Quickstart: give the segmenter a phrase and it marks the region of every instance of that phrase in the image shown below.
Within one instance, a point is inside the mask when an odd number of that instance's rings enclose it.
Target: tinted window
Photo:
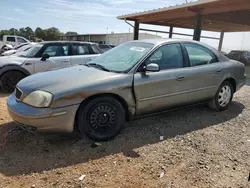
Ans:
[[[160,70],[164,70],[169,69],[179,68],[183,67],[183,59],[182,50],[180,44],[168,44],[170,45],[165,45],[156,50],[149,58],[150,59],[146,60],[146,64],[153,63],[159,64]]]
[[[194,44],[184,44],[186,48],[189,58],[190,62],[190,66],[196,66],[203,65],[211,63],[217,62],[217,59],[215,55],[208,49],[200,45]]]
[[[28,42],[23,39],[24,38],[19,38],[18,36],[17,41],[17,42],[21,43],[25,43]]]
[[[101,51],[96,44],[92,44],[91,46],[94,54],[98,54],[103,53]]]
[[[87,55],[91,54],[90,52],[89,45],[85,44],[73,44],[72,47],[72,55]]]
[[[67,56],[68,54],[68,47],[67,45],[55,44],[56,45],[51,45],[47,46],[42,55],[44,54],[48,54],[50,57],[61,56]]]
[[[15,42],[15,37],[7,37],[7,41],[10,42]]]

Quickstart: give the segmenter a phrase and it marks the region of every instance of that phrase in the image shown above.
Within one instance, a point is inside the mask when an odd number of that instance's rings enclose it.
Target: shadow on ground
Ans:
[[[5,147],[1,152],[0,159],[0,172],[7,176],[12,176],[32,173],[70,166],[75,164],[84,163],[96,159],[122,152],[126,156],[135,158],[140,156],[132,150],[146,145],[160,142],[159,138],[162,134],[167,139],[190,132],[206,128],[227,121],[236,117],[241,113],[244,108],[243,104],[233,102],[229,109],[223,112],[215,112],[203,105],[185,109],[170,112],[129,122],[123,131],[115,139],[108,142],[102,143],[102,145],[97,147],[93,147],[93,141],[92,141],[85,137],[81,138],[74,135],[63,135],[32,133],[17,128],[13,130],[14,123],[10,123],[6,125],[2,125],[2,127],[9,127],[9,133]]]
[[[11,94],[4,93],[0,87],[0,98],[6,97],[10,95]]]

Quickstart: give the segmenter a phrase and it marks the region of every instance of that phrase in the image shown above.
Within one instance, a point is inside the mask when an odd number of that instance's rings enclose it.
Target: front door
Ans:
[[[68,67],[71,65],[70,62],[69,49],[69,45],[67,44],[56,43],[52,44],[49,44],[45,47],[43,52],[41,53],[41,57],[32,59],[35,63],[35,73],[41,72],[58,69]],[[49,58],[44,61],[40,59],[44,54],[48,54],[49,56]]]
[[[185,79],[182,75],[186,75],[187,68],[186,70],[181,45],[178,43],[175,43],[164,45],[157,49],[145,62],[142,66],[147,65],[152,63],[156,63],[160,68],[159,72],[143,72],[138,71],[134,76],[134,90],[136,99],[137,107],[137,115],[158,111],[176,106],[185,104],[188,100],[188,92],[191,86],[187,84]]]

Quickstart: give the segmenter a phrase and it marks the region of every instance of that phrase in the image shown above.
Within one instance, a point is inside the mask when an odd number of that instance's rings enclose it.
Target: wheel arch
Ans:
[[[234,91],[233,91],[235,94],[236,90],[236,80],[234,78],[230,77],[231,78],[226,78],[222,83],[226,82],[227,81],[231,83],[233,87]]]
[[[82,105],[85,105],[92,100],[100,97],[111,97],[115,99],[121,103],[124,109],[126,114],[125,113],[126,121],[128,121],[130,119],[131,115],[129,111],[128,105],[124,98],[123,99],[120,95],[112,93],[100,93],[102,94],[98,94],[92,95],[82,101],[79,106],[76,113],[75,118],[75,123],[77,120],[77,118],[79,113],[79,109],[80,109]],[[76,123],[75,124],[76,127]]]
[[[2,67],[0,70],[0,79],[1,77],[1,76],[7,72],[12,71],[17,71],[23,74],[27,77],[27,76],[31,75],[27,70],[17,65],[9,65]]]

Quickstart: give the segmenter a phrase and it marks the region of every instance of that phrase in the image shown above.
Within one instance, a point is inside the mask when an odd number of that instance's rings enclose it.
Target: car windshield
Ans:
[[[42,47],[44,45],[40,44],[37,44],[31,47],[31,48],[26,51],[24,52],[26,53],[23,53],[19,56],[26,57],[34,57],[37,53]]]
[[[19,48],[19,50],[18,48],[16,52],[19,52],[26,51],[31,48],[32,45],[30,44],[26,44],[28,45],[25,45]]]
[[[97,57],[88,63],[88,65],[98,65],[112,72],[116,72],[120,73],[129,71],[132,67],[136,65],[141,58],[151,49],[152,49],[154,45],[149,43],[137,42],[129,42],[131,43],[126,43],[118,46],[108,51],[102,55],[98,57]]]
[[[17,50],[26,45],[28,45],[26,42],[25,44],[21,44],[17,46],[16,46],[12,49]]]

